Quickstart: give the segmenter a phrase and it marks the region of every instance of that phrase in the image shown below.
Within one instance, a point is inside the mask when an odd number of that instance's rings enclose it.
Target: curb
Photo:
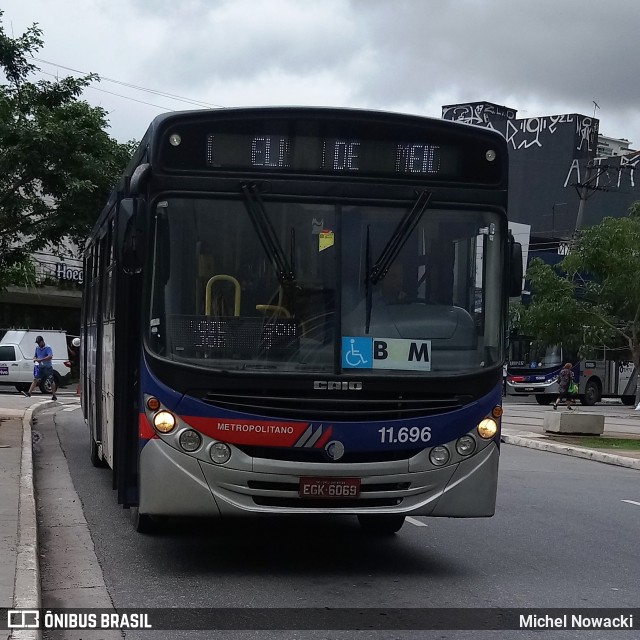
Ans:
[[[33,454],[32,445],[32,421],[39,412],[55,404],[53,401],[43,401],[27,409],[22,418],[23,429],[20,476],[18,526],[18,538],[13,608],[41,609],[41,594],[36,506],[34,486]],[[41,640],[42,634],[39,629],[22,629],[13,631],[11,638],[15,640]]]
[[[640,459],[626,457],[585,448],[543,441],[536,436],[534,437],[519,436],[507,434],[503,432],[501,436],[504,443],[550,452],[581,458],[612,465],[620,466],[637,470],[640,470]]]

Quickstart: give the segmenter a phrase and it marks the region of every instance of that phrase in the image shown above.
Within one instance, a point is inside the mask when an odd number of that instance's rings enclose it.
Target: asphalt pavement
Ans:
[[[48,408],[78,405],[79,399],[74,391],[59,391],[57,402],[51,401],[49,396],[37,396],[26,398],[14,391],[0,390],[0,607],[34,609],[40,608],[41,602],[36,505],[33,477],[32,443],[33,439],[32,425],[37,419],[38,413]],[[640,470],[640,451],[626,451],[601,448],[590,449],[562,442],[544,431],[545,414],[553,410],[551,406],[541,406],[531,402],[530,398],[505,398],[502,425],[502,438],[504,443],[589,459],[598,462]],[[606,401],[594,407],[576,407],[575,413],[604,415],[604,437],[629,438],[640,438],[640,411],[615,401]],[[12,637],[41,639],[41,632],[34,630],[21,630]]]

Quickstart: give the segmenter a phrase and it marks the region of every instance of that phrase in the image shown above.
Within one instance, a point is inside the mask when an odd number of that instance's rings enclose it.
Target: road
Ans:
[[[223,522],[190,521],[170,524],[161,534],[151,537],[134,533],[127,512],[116,504],[109,471],[94,469],[89,462],[87,432],[79,410],[72,405],[41,414],[36,429],[41,438],[35,456],[42,548],[43,606],[83,606],[77,590],[88,580],[82,575],[71,585],[60,585],[61,575],[82,570],[84,551],[72,564],[73,542],[65,541],[64,523],[65,501],[80,500],[108,596],[115,607],[160,607],[516,607],[638,607],[640,485],[638,471],[503,444],[497,512],[492,519],[465,520],[414,518],[390,539],[366,538],[353,517],[339,517],[321,522],[313,518],[270,518]],[[218,635],[188,631],[143,633],[128,631],[126,638],[426,638],[540,638],[540,632],[421,631],[417,632],[270,632],[228,631]],[[562,631],[548,638],[599,638],[598,633]],[[72,486],[51,479],[63,467],[69,470]],[[54,465],[50,457],[60,446],[64,455]],[[631,638],[626,632],[610,632],[605,638]],[[65,633],[64,638],[107,637]]]

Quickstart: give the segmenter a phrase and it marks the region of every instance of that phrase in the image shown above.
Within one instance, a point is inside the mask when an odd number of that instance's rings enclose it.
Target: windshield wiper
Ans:
[[[432,194],[429,190],[422,190],[418,196],[412,208],[405,214],[396,228],[373,266],[370,265],[371,257],[369,226],[367,229],[366,252],[366,263],[367,273],[365,281],[366,295],[366,314],[365,333],[369,333],[372,305],[372,288],[385,277],[394,261],[418,223],[427,207]]]
[[[291,261],[288,260],[275,232],[259,194],[258,185],[243,183],[241,187],[245,200],[245,206],[261,243],[273,267],[280,284],[294,284],[296,276],[293,267],[294,262],[295,240],[293,229],[291,240]]]

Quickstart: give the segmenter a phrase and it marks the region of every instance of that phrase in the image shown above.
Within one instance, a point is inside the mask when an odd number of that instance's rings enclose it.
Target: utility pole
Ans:
[[[587,199],[593,195],[596,191],[610,191],[609,187],[598,186],[598,181],[601,176],[611,170],[619,172],[627,168],[634,169],[634,165],[619,166],[601,165],[596,166],[593,160],[589,160],[586,166],[585,177],[584,182],[574,183],[573,185],[576,189],[580,200],[571,247],[574,247],[577,241],[584,222],[584,217]]]

